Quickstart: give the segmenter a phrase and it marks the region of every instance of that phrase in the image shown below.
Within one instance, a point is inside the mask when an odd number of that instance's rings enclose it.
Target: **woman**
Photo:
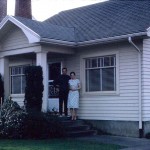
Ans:
[[[70,109],[71,116],[72,118],[70,119],[75,120],[77,119],[77,110],[79,107],[79,90],[81,87],[79,79],[76,79],[75,74],[75,72],[71,72],[70,75],[71,79],[69,81],[69,88],[68,103],[68,109]]]

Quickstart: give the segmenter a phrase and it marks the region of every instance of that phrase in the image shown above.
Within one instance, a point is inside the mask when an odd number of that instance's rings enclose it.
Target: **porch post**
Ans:
[[[9,59],[5,57],[0,57],[0,72],[3,78],[4,84],[4,98],[8,98],[10,94],[9,88],[10,90],[9,84],[10,86],[9,79]]]
[[[42,111],[45,112],[47,111],[48,103],[48,75],[47,60],[47,52],[37,52],[36,55],[36,64],[37,66],[41,66],[42,67],[43,75],[43,83],[44,87],[43,96]]]

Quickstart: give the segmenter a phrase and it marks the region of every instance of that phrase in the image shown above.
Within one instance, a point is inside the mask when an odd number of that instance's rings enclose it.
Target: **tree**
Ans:
[[[25,103],[26,109],[28,112],[33,111],[39,111],[37,112],[41,111],[42,105],[43,89],[44,91],[43,80],[43,76],[42,67],[40,66],[30,66],[26,68],[25,73],[26,79],[25,96]]]

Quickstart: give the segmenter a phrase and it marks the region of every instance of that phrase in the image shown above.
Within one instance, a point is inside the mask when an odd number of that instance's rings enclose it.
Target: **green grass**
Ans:
[[[52,139],[48,140],[0,140],[0,150],[119,150],[121,147],[117,145],[101,144],[97,142],[82,141],[74,139]]]

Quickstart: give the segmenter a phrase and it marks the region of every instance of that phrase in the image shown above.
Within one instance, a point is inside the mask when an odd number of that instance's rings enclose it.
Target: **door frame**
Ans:
[[[48,111],[53,111],[54,110],[58,112],[59,112],[59,98],[49,98],[49,82],[53,81],[51,80],[49,80],[49,73],[50,72],[49,68],[50,70],[49,65],[55,63],[60,63],[60,67],[61,71],[60,69],[60,75],[62,73],[63,63],[62,61],[51,61],[53,62],[48,62]]]

